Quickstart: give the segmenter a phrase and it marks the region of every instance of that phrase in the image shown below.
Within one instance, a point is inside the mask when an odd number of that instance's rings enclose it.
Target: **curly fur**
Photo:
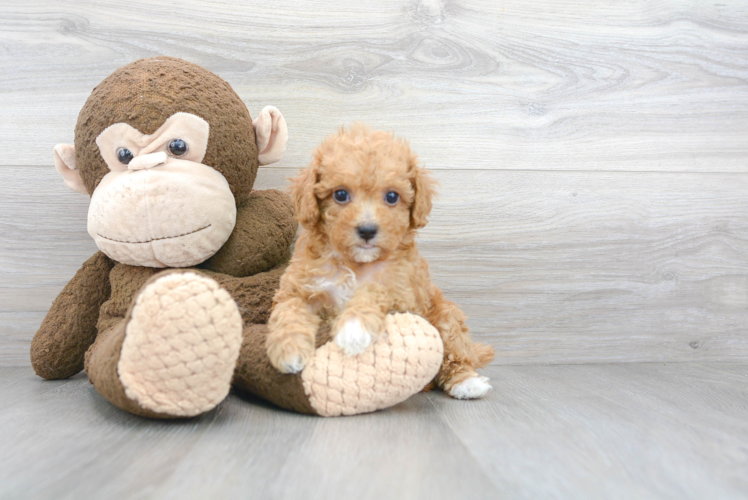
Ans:
[[[291,192],[297,218],[304,230],[298,240],[290,265],[282,278],[269,322],[268,354],[273,366],[284,372],[295,372],[305,365],[318,340],[315,336],[322,323],[329,323],[331,334],[344,348],[350,347],[353,354],[361,345],[360,327],[371,340],[382,332],[385,315],[390,312],[412,312],[423,316],[440,331],[445,347],[443,364],[435,380],[437,385],[452,395],[451,388],[477,375],[475,370],[489,363],[494,356],[490,346],[473,343],[469,336],[464,314],[457,305],[445,299],[441,291],[431,281],[427,261],[419,255],[415,241],[416,231],[425,226],[431,209],[436,183],[429,173],[419,165],[407,142],[387,132],[374,131],[359,123],[349,128],[329,137],[315,151],[311,164],[292,180]],[[376,236],[367,243],[358,233],[357,227],[374,224],[378,228]],[[332,193],[345,188],[351,199],[344,203],[336,202]],[[399,201],[393,205],[386,203],[385,196],[390,190],[399,194]],[[344,346],[345,339],[356,337],[356,346]],[[354,335],[344,335],[347,329],[353,328]]]

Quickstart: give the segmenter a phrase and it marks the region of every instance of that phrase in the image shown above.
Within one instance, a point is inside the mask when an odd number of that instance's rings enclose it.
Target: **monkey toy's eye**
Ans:
[[[117,157],[121,164],[128,165],[133,158],[134,157],[131,151],[125,148],[119,148],[117,151]]]
[[[175,139],[170,142],[168,149],[170,153],[175,156],[181,156],[186,153],[188,148],[187,144],[184,140],[180,139]]]
[[[349,194],[346,190],[340,189],[341,190],[336,190],[333,195],[334,200],[338,203],[341,204],[347,203],[350,199],[350,195]]]
[[[385,198],[385,202],[389,205],[393,206],[397,204],[399,200],[399,194],[393,191],[390,191],[386,193]]]

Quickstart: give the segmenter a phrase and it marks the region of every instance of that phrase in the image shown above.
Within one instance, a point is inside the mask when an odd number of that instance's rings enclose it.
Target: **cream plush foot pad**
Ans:
[[[227,396],[242,342],[242,320],[234,299],[213,280],[193,272],[167,274],[146,286],[138,295],[127,326],[118,367],[118,374],[128,397],[136,401],[144,408],[157,412],[175,416],[193,416],[211,410]]]
[[[370,412],[395,405],[424,388],[436,375],[441,365],[443,356],[443,344],[438,332],[426,319],[413,314],[396,313],[386,316],[385,333],[362,353],[356,356],[349,356],[333,341],[319,347],[301,374],[304,389],[313,408],[322,416],[350,415]]]

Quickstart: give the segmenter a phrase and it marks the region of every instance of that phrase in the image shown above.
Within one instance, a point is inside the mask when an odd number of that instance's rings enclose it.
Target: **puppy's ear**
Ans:
[[[419,229],[425,226],[432,207],[432,200],[436,193],[436,189],[437,181],[423,168],[419,166],[416,156],[412,155],[409,161],[409,167],[412,184],[415,192],[414,201],[411,210],[410,223],[411,229]]]
[[[304,227],[309,228],[317,224],[320,217],[320,213],[317,198],[315,194],[315,186],[318,181],[318,173],[319,169],[318,160],[315,158],[310,165],[306,168],[296,177],[291,180],[290,190],[295,212],[295,216],[298,222]]]

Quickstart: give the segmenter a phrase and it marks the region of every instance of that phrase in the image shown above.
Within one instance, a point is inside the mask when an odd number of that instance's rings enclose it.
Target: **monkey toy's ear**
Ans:
[[[285,151],[288,140],[288,131],[285,119],[279,110],[273,106],[266,106],[253,121],[253,126],[255,130],[256,143],[258,148],[259,165],[267,165],[279,161],[282,157]]]
[[[70,144],[57,144],[54,148],[54,161],[56,169],[63,177],[66,185],[74,191],[84,194],[89,194],[77,169],[75,150],[75,146]]]

